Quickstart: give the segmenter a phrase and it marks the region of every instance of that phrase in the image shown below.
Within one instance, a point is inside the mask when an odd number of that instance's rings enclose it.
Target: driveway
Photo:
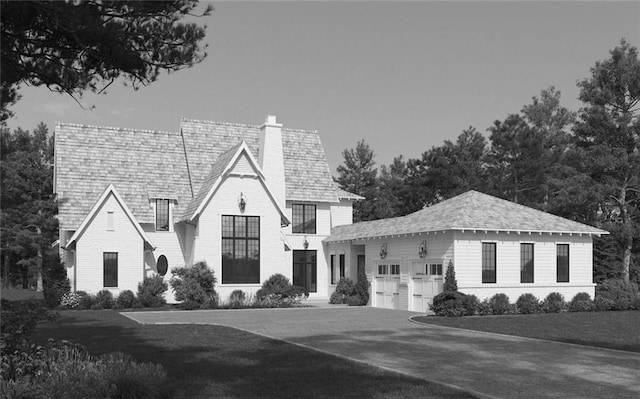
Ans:
[[[407,319],[416,313],[404,311],[354,307],[318,308],[142,312],[122,313],[134,320],[146,324],[161,324],[184,323],[225,325],[290,342],[396,371],[419,378],[455,386],[489,397],[512,398],[640,398],[640,355],[635,353],[589,347],[413,323]]]

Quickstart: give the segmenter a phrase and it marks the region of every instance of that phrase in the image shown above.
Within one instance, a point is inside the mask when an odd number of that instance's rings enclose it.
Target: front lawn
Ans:
[[[419,316],[412,319],[424,323],[526,337],[629,351],[640,352],[640,335],[637,330],[640,325],[640,311],[610,311],[606,312],[578,312],[520,315],[453,317]]]
[[[40,324],[33,338],[42,344],[49,338],[71,340],[86,346],[89,353],[96,355],[119,351],[129,354],[137,361],[161,364],[167,371],[169,380],[167,398],[198,398],[303,397],[314,398],[337,397],[403,398],[408,397],[433,398],[471,398],[475,396],[446,387],[367,366],[279,341],[226,327],[201,325],[140,325],[114,311],[63,311],[58,322]]]

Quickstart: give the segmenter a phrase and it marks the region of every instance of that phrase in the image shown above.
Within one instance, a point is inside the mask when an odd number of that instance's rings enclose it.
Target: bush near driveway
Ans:
[[[208,266],[206,262],[199,262],[189,267],[178,267],[171,270],[172,276],[170,280],[170,285],[174,291],[175,299],[182,302],[180,306],[185,309],[209,309],[217,307],[218,300],[215,285],[217,281],[212,270]]]
[[[138,299],[143,307],[159,307],[167,303],[163,294],[168,290],[168,286],[161,275],[156,275],[151,277],[145,277],[143,281],[138,284]]]

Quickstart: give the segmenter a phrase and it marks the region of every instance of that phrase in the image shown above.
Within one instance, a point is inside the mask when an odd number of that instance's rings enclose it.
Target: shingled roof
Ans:
[[[238,145],[244,140],[255,159],[259,159],[259,126],[183,119],[180,132],[168,132],[58,123],[55,129],[55,190],[58,196],[60,230],[74,230],[78,228],[94,204],[110,183],[114,185],[140,223],[154,223],[155,219],[149,199],[160,198],[176,199],[177,203],[174,213],[174,221],[179,220],[210,174],[213,165],[221,155]],[[323,202],[338,202],[338,194],[333,183],[328,163],[317,131],[301,130],[282,128],[282,137],[284,154],[286,199],[291,200]]]
[[[324,242],[350,241],[359,239],[416,233],[451,230],[528,232],[592,234],[597,235],[609,233],[603,230],[518,204],[472,190],[411,214],[401,217],[378,220],[334,227]]]

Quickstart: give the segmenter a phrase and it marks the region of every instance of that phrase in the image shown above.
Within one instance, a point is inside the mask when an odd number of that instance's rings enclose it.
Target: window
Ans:
[[[114,229],[114,212],[112,211],[108,211],[107,214],[107,231],[113,231]]]
[[[390,274],[393,275],[399,275],[400,273],[400,265],[396,265],[391,265]]]
[[[166,256],[162,255],[157,259],[156,269],[157,273],[161,276],[165,276],[168,270],[168,262]]]
[[[169,199],[156,199],[156,231],[169,231]]]
[[[482,283],[496,283],[496,243],[482,243]]]
[[[103,287],[118,287],[118,253],[112,252],[103,252],[103,264],[104,268],[103,277]]]
[[[317,292],[317,255],[315,250],[293,250],[293,285],[301,286],[311,292]]]
[[[316,234],[316,205],[302,204],[292,204],[292,233],[312,234]]]
[[[534,283],[534,244],[528,243],[521,243],[521,283]]]
[[[388,274],[388,265],[379,265],[378,270],[378,274],[380,275],[384,275]]]
[[[569,244],[557,244],[557,282],[569,282]]]
[[[335,262],[335,255],[331,254],[333,255],[330,255],[330,259],[331,275],[331,284],[336,284]]]
[[[260,283],[260,218],[256,216],[234,216],[224,215],[222,218],[222,284],[235,284],[256,283]]]
[[[442,276],[443,274],[443,268],[442,264],[430,264],[430,274],[434,276]]]
[[[345,255],[343,254],[342,253],[339,257],[339,265],[340,271],[339,269],[341,279],[345,277]]]

